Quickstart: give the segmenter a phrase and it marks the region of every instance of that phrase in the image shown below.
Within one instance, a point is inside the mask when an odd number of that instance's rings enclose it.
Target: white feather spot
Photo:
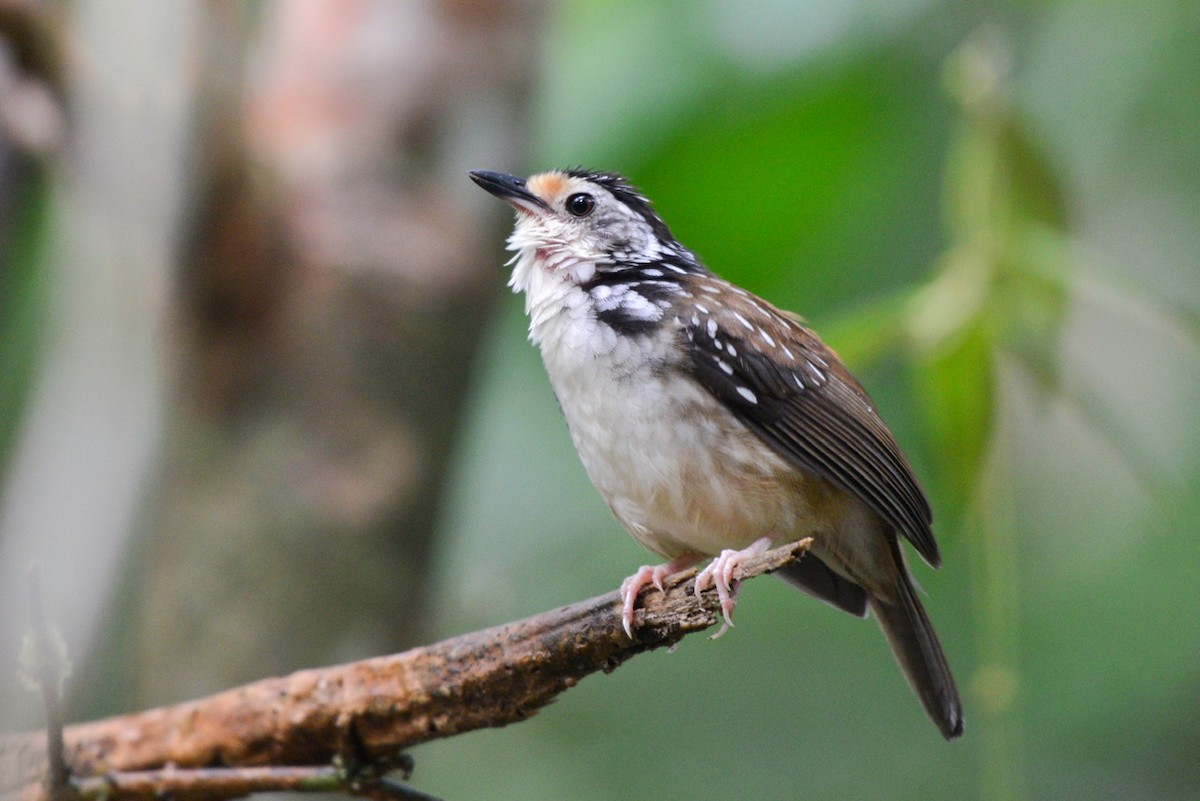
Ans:
[[[770,347],[776,347],[776,343],[766,330],[760,328],[759,331],[760,336],[765,343]]]
[[[727,347],[728,352],[731,357],[737,357],[737,352],[733,344],[728,344]]]
[[[733,376],[733,370],[732,366],[719,357],[715,359],[717,364],[720,369],[728,375]]]
[[[787,358],[794,361],[795,357],[793,353],[790,348],[785,345],[782,347],[782,351]]]
[[[652,277],[661,277],[665,274],[660,269],[656,268],[647,268],[642,271],[644,275]]]
[[[698,315],[693,314],[690,320],[692,326],[697,327],[699,326],[700,322]]]
[[[715,338],[717,334],[718,329],[716,321],[710,318],[707,323],[706,329],[709,337]]]
[[[747,330],[753,331],[754,327],[747,319],[738,312],[733,312],[734,316],[736,320],[742,324]]]
[[[578,261],[568,267],[568,272],[576,283],[581,284],[586,284],[594,277],[596,270],[595,262],[589,261]]]
[[[710,314],[710,310],[702,304],[697,303],[693,305],[700,313],[705,314]]]
[[[723,344],[721,340],[714,337],[713,343],[717,350],[723,350]]]
[[[750,403],[755,404],[759,403],[757,397],[753,391],[746,387],[738,386],[736,392]]]

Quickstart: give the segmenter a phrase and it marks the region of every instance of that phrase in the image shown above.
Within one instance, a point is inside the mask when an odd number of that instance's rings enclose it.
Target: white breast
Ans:
[[[672,367],[676,355],[669,337],[622,336],[594,318],[587,294],[563,271],[547,271],[522,257],[514,271],[513,287],[525,290],[531,340],[540,346],[546,368],[585,470],[620,522],[646,547],[670,559],[686,551],[710,555],[728,547],[743,547],[763,536],[787,539],[806,510],[797,508],[795,494],[777,491],[779,478],[793,473],[780,459],[693,380]]]

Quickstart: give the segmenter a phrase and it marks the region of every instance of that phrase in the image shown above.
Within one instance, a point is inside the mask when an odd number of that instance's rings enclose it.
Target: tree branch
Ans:
[[[639,602],[634,640],[626,636],[620,623],[620,600],[615,592],[522,620],[394,655],[263,680],[202,699],[113,718],[68,726],[64,733],[66,762],[78,788],[84,780],[109,774],[186,768],[327,765],[342,757],[355,763],[397,764],[402,751],[418,744],[480,728],[501,726],[527,718],[585,676],[599,670],[609,672],[637,653],[675,644],[685,636],[716,624],[720,606],[714,589],[705,591],[700,605],[692,594],[694,570],[668,578],[665,592],[650,591]],[[46,801],[41,781],[48,763],[43,732],[0,739],[0,798],[16,797],[23,801]],[[811,540],[803,540],[745,560],[734,574],[738,581],[776,570],[803,555]],[[106,792],[115,799],[120,785],[109,783]],[[210,799],[238,794],[205,795]]]

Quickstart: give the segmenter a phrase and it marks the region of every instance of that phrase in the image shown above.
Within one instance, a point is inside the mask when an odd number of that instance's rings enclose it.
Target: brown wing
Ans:
[[[912,469],[865,392],[832,351],[797,320],[721,281],[722,301],[709,303],[702,292],[693,307],[679,313],[691,353],[690,370],[694,378],[785,459],[800,469],[819,475],[861,500],[904,535],[927,562],[936,567],[942,561],[931,529],[932,511]]]

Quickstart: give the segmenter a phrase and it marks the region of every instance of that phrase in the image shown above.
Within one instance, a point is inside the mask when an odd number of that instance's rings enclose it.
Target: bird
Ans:
[[[515,209],[515,226],[508,241],[511,290],[523,294],[529,327],[583,467],[616,519],[641,545],[668,561],[641,567],[621,584],[622,624],[632,638],[638,592],[684,569],[712,560],[696,577],[695,593],[716,586],[726,630],[738,598],[732,572],[740,562],[775,545],[812,536],[809,552],[780,573],[790,584],[847,613],[876,617],[906,678],[932,721],[948,741],[963,734],[963,707],[948,662],[913,582],[900,541],[903,536],[932,567],[941,566],[929,502],[905,456],[868,395],[835,353],[799,318],[717,275],[680,243],[643,193],[621,174],[576,167],[521,177],[494,171],[470,171],[473,182]]]

